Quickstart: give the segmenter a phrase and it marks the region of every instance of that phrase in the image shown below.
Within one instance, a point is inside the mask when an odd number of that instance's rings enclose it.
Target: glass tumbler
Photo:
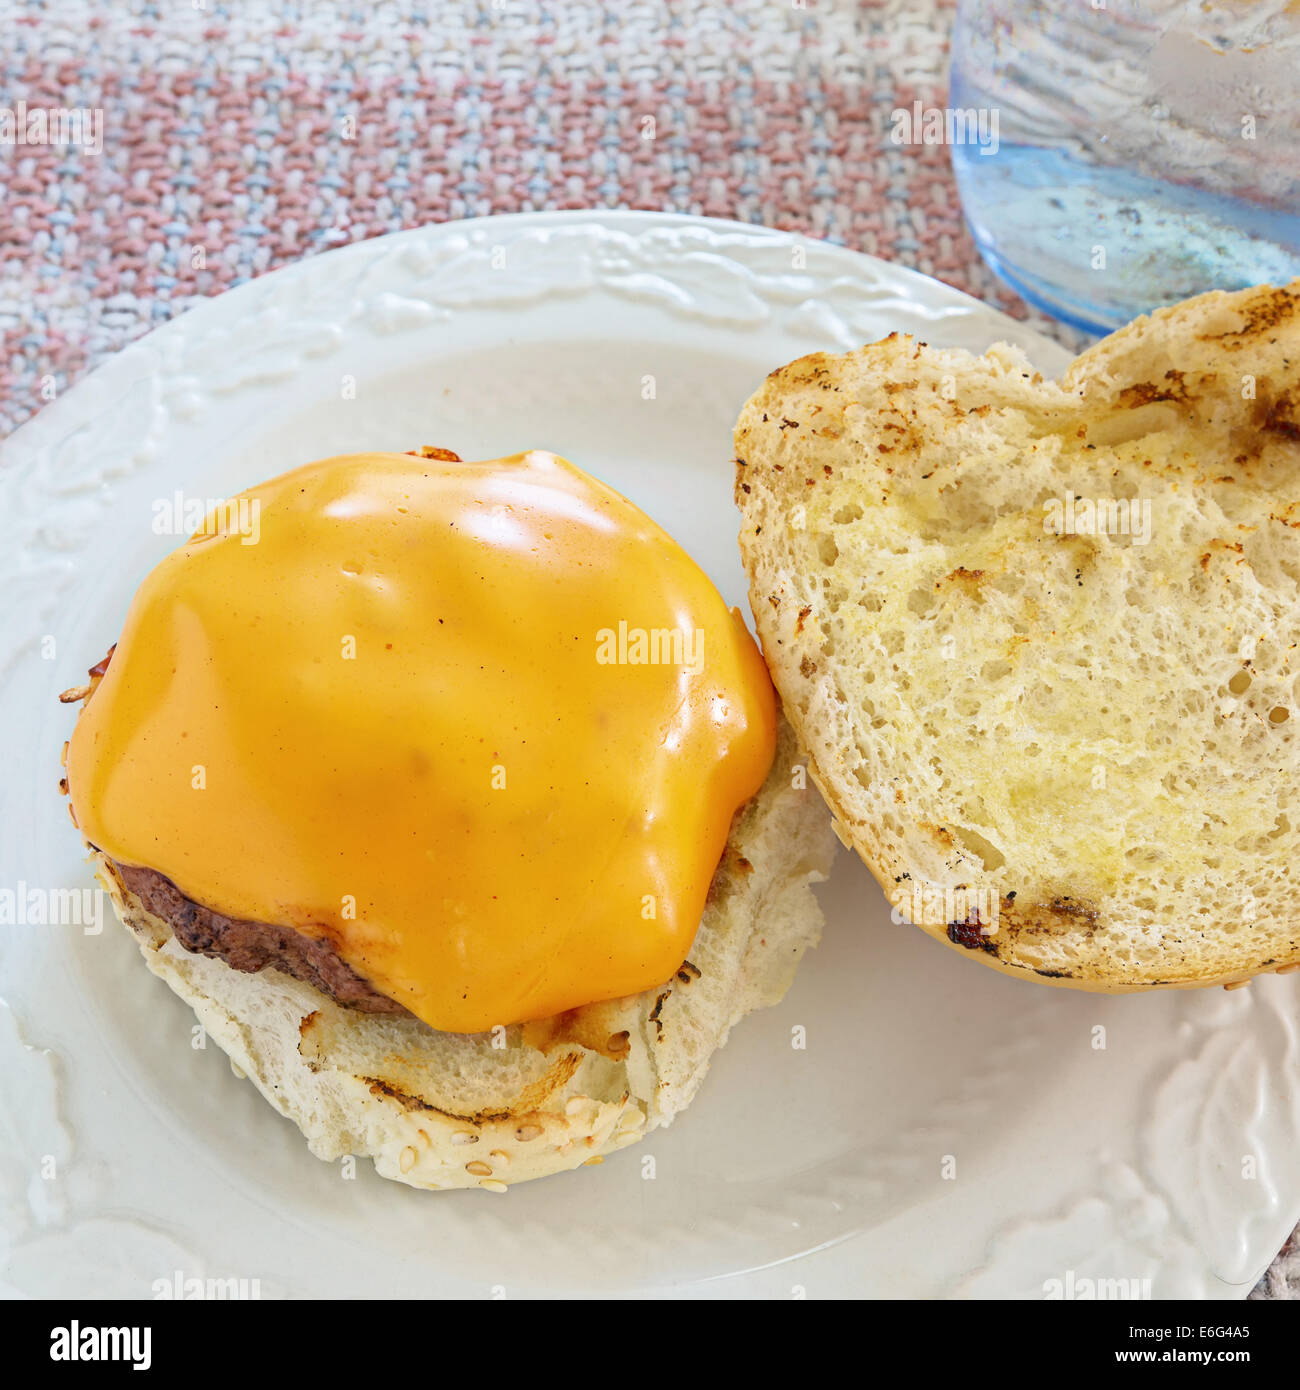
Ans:
[[[954,168],[969,226],[982,253],[995,272],[1027,299],[1060,319],[1093,332],[1111,331],[1141,313],[1212,288],[1231,289],[1300,277],[1300,4],[1295,0],[961,0],[952,45],[948,123]]]

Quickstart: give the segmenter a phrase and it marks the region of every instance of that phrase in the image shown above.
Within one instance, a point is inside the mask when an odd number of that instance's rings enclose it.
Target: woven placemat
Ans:
[[[586,0],[387,0],[382,4],[113,0],[0,0],[0,105],[102,109],[102,153],[55,147],[0,147],[0,333],[0,431],[7,433],[110,353],[196,302],[277,266],[340,244],[434,221],[525,210],[624,207],[713,215],[807,233],[899,262],[991,302],[1077,349],[1080,337],[1038,316],[990,275],[964,227],[945,147],[896,145],[888,139],[890,112],[915,102],[942,105],[953,0],[763,0],[591,3]],[[1300,1285],[1300,1255],[1294,1235],[1253,1296],[1294,1298]]]

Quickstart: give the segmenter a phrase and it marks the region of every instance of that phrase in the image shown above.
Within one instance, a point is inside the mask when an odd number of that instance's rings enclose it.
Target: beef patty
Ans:
[[[327,941],[311,937],[287,927],[228,917],[188,899],[170,879],[151,869],[113,864],[123,883],[150,913],[167,922],[180,945],[189,951],[225,961],[232,969],[251,974],[270,967],[312,986],[344,1006],[366,1013],[411,1017],[407,1009],[378,990],[343,960]]]

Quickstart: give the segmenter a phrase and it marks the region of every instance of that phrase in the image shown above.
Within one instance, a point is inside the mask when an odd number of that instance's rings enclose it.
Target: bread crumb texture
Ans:
[[[1058,383],[1042,380],[1019,350],[999,344],[982,357],[934,349],[899,334],[846,355],[813,354],[772,374],[743,409],[735,434],[741,539],[756,620],[774,678],[838,825],[897,904],[922,883],[941,901],[987,901],[995,911],[919,923],[955,948],[1007,971],[1072,986],[1116,990],[1232,982],[1300,960],[1292,872],[1300,847],[1297,648],[1300,602],[1300,280],[1287,287],[1209,294],[1138,320],[1081,355]]]

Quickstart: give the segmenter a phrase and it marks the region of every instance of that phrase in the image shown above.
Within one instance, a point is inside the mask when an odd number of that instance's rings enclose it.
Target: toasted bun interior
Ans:
[[[1206,295],[1138,320],[1081,355],[1059,383],[1043,380],[1018,350],[998,345],[981,358],[896,336],[842,356],[814,354],[773,373],[744,407],[735,432],[741,541],[756,622],[774,680],[839,826],[904,915],[965,954],[1016,975],[1070,986],[1118,991],[1234,982],[1300,962],[1293,865],[1300,861],[1300,285]]]

